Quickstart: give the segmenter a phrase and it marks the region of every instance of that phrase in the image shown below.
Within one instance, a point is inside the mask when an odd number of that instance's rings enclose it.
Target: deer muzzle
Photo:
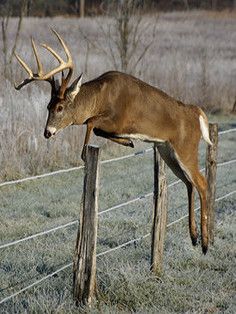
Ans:
[[[45,138],[49,139],[51,137],[56,134],[56,130],[57,131],[55,127],[46,127],[44,133]]]

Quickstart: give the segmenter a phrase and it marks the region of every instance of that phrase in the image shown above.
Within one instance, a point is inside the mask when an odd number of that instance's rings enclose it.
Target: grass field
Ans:
[[[90,308],[81,309],[81,312],[94,313],[236,313],[235,294],[235,213],[236,193],[228,198],[216,203],[216,240],[206,256],[202,255],[200,246],[193,248],[188,234],[187,219],[168,228],[165,245],[164,270],[160,279],[149,272],[150,254],[150,238],[98,258],[98,286],[101,293],[98,302]],[[83,176],[83,172],[80,170],[69,173],[0,188],[1,206],[0,211],[1,217],[0,240],[4,243],[77,219],[79,215]],[[1,250],[0,267],[0,300],[14,292],[49,274],[72,261],[77,226],[75,225],[47,235]],[[153,173],[152,152],[142,156],[102,165],[100,186],[99,211],[146,193],[153,191]],[[26,292],[0,305],[0,313],[78,313],[72,302],[72,273],[70,267]],[[99,217],[98,252],[104,251],[117,245],[150,232],[152,212],[152,198],[150,197],[103,215]],[[185,188],[182,183],[168,189],[169,195],[168,223],[177,219],[187,213],[187,198]],[[217,168],[217,198],[236,189],[235,172],[235,164]],[[235,159],[235,132],[220,136],[218,162]],[[221,118],[220,129],[235,127],[235,122],[227,123]],[[204,165],[205,144],[201,143],[200,152],[200,164]],[[113,150],[113,156],[130,153],[131,149]],[[176,179],[168,170],[168,184]],[[139,143],[136,151],[148,146]],[[109,153],[105,152],[102,158],[107,158]],[[196,207],[199,202],[196,197]]]

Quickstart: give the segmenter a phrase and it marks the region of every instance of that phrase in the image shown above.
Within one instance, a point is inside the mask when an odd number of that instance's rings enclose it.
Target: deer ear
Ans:
[[[67,90],[66,95],[72,102],[78,93],[79,93],[81,85],[82,85],[82,82],[83,72],[70,86]]]

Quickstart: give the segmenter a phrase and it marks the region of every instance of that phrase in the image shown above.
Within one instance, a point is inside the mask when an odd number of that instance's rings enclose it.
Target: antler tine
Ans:
[[[31,82],[34,81],[34,78],[28,78],[24,80],[18,85],[17,86],[15,82],[14,85],[14,86],[16,90],[20,90],[22,87]]]
[[[67,46],[64,41],[61,37],[57,32],[56,30],[52,29],[52,31],[56,36],[64,49],[65,53],[67,57],[67,62],[64,64],[68,65],[63,69],[69,69],[69,71],[65,79],[64,77],[64,73],[62,70],[62,83],[60,88],[59,97],[63,98],[63,96],[65,92],[67,86],[69,82],[73,72],[73,62],[71,54]]]
[[[56,30],[52,29],[52,31],[57,37],[59,41],[63,47],[65,51],[67,57],[67,61],[69,64],[70,62],[72,66],[72,63],[73,65],[72,58],[71,54],[67,46],[64,41],[61,37],[57,32]]]
[[[14,83],[14,86],[16,90],[20,90],[23,86],[33,81],[34,79],[33,73],[32,71],[24,61],[15,53],[14,54],[15,56],[18,61],[26,71],[29,75],[29,78],[27,78],[24,80],[18,85],[15,84],[17,83]]]
[[[45,75],[45,78],[47,78],[57,73],[66,69],[69,69],[69,73],[67,75],[66,79],[63,79],[62,85],[60,91],[60,93],[62,96],[68,83],[72,75],[73,70],[73,66],[72,57],[68,48],[65,43],[61,37],[56,31],[52,29],[53,33],[54,32],[65,51],[67,57],[67,61],[66,62],[49,46],[45,44],[42,44],[42,47],[49,51],[58,61],[60,64],[59,66],[50,72]]]
[[[31,79],[32,77],[33,79],[33,73],[32,71],[24,61],[15,53],[14,54],[15,56],[19,62],[29,75]]]
[[[43,76],[43,69],[41,61],[40,61],[36,46],[35,45],[33,38],[31,37],[32,48],[33,48],[34,53],[37,64],[38,70],[38,75],[39,77]]]
[[[65,79],[63,77],[61,86],[59,94],[62,98],[65,91],[68,83],[72,75],[73,71],[73,66],[72,57],[68,48],[63,40],[55,30],[51,30],[54,32],[65,51],[67,57],[67,61],[64,61],[52,48],[45,44],[42,44],[42,47],[49,51],[58,61],[59,65],[48,73],[44,74],[42,64],[39,58],[38,52],[35,43],[32,37],[31,40],[33,50],[37,64],[38,68],[38,73],[35,75],[25,62],[15,53],[16,58],[26,71],[29,75],[29,77],[23,81],[17,86],[16,84],[15,87],[18,90],[25,85],[35,80],[42,80],[50,82],[52,87],[56,84],[52,79],[55,74],[64,70],[68,69],[69,71]]]
[[[41,46],[50,52],[59,62],[59,63],[64,64],[65,62],[63,60],[52,48],[45,44],[41,44]]]

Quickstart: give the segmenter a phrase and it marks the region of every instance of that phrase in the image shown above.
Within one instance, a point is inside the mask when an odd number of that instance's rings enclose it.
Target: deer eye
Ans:
[[[56,110],[57,112],[61,112],[63,110],[63,106],[61,105],[59,105]]]

